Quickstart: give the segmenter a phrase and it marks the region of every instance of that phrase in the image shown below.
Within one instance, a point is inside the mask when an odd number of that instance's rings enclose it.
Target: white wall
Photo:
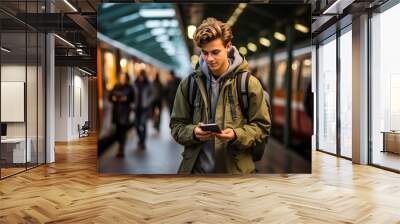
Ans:
[[[25,82],[26,69],[25,65],[2,65],[1,70],[1,81],[12,81]],[[7,137],[25,137],[25,122],[7,122]],[[27,97],[28,97],[27,102],[33,102],[32,98],[36,98],[36,88],[28,88]],[[35,72],[36,74],[36,67],[28,66],[27,68],[28,74]],[[28,114],[28,122],[34,119],[29,116],[32,114]],[[7,110],[7,108],[1,108],[1,110]],[[29,128],[33,125],[28,125]],[[36,82],[33,84],[36,85]],[[36,114],[33,115],[36,116]]]
[[[69,115],[68,110],[69,108],[68,103],[69,97],[68,95],[70,78],[68,74],[69,69],[66,67],[56,67],[55,70],[55,109],[55,141],[68,141],[68,119]]]
[[[44,163],[44,152],[45,148],[44,137],[44,127],[45,123],[44,116],[44,92],[45,94],[43,79],[42,67],[30,66],[29,64],[26,68],[25,64],[3,64],[1,68],[1,81],[24,82],[26,83],[26,105],[22,109],[24,114],[26,110],[27,119],[23,122],[7,122],[7,137],[12,138],[25,138],[25,134],[29,140],[30,139],[30,144],[32,160],[34,163],[38,157],[39,159],[38,163]],[[1,108],[1,110],[10,110],[10,108]],[[40,155],[37,157],[37,152]],[[25,79],[27,76],[27,82]]]
[[[55,141],[67,141],[79,138],[78,128],[78,124],[83,125],[88,119],[88,78],[81,72],[78,69],[70,67],[56,67],[56,87],[55,100],[56,132]]]

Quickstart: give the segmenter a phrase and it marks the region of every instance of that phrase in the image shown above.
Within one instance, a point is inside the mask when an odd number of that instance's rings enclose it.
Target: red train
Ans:
[[[312,118],[307,114],[305,106],[306,92],[311,84],[311,74],[312,70],[311,65],[311,47],[307,47],[293,50],[292,77],[292,93],[291,114],[292,118],[291,127],[291,140],[294,145],[305,143],[310,143],[313,130]],[[285,78],[287,66],[287,52],[275,53],[275,87],[272,95],[273,125],[273,131],[276,136],[282,136],[285,122],[285,109],[286,101]],[[258,58],[249,60],[250,67],[254,74],[258,77],[265,88],[268,89],[269,84],[270,66],[270,58],[268,54]]]

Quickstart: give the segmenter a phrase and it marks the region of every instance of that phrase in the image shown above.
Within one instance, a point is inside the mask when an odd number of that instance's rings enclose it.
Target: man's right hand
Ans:
[[[199,123],[195,128],[194,130],[194,134],[197,139],[201,141],[206,141],[208,140],[215,135],[215,134],[209,131],[203,131],[200,127],[200,125],[203,123]]]

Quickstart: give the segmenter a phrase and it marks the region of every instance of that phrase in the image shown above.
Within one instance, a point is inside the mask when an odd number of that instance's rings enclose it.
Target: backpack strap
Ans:
[[[200,102],[200,92],[196,81],[194,77],[194,75],[197,73],[193,72],[195,73],[190,74],[188,78],[187,98],[187,100],[188,104],[189,102],[190,108],[190,112],[192,115],[194,111],[194,107]]]
[[[232,116],[232,118],[234,121],[237,117],[234,101],[232,89],[232,85],[230,85],[228,91],[228,98],[230,105],[231,112]]]
[[[198,88],[197,84],[194,78],[195,73],[193,73],[189,75],[188,80],[187,97],[187,101],[192,108],[193,106],[195,101],[196,95],[196,91],[197,93]]]
[[[248,72],[244,72],[239,74],[238,74],[236,82],[237,96],[238,94],[239,103],[242,113],[248,121],[249,98],[248,97],[248,86],[249,78],[250,76]]]

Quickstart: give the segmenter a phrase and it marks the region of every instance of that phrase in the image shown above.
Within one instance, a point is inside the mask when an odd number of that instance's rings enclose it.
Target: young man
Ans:
[[[236,76],[241,73],[250,71],[246,61],[232,44],[232,31],[228,25],[213,18],[208,18],[198,27],[194,34],[194,40],[197,47],[201,48],[201,56],[196,71],[192,76],[198,87],[199,94],[197,94],[200,99],[193,104],[190,103],[189,78],[184,79],[180,84],[177,91],[170,123],[172,135],[177,142],[185,146],[182,162],[178,171],[179,174],[202,174],[219,173],[242,174],[255,172],[255,165],[252,159],[251,150],[257,143],[264,142],[269,135],[271,124],[270,117],[260,82],[253,76],[249,76],[248,89],[249,110],[247,115],[242,114],[236,89]],[[203,131],[200,127],[201,123],[216,123],[222,131],[221,133]],[[235,104],[229,104],[233,97]],[[244,121],[247,116],[249,121]]]

